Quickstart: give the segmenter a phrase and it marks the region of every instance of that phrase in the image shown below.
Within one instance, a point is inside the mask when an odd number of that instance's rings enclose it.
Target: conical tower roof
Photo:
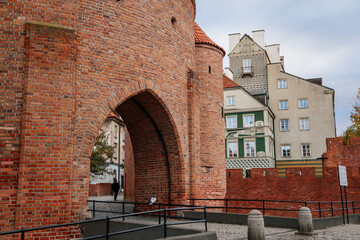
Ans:
[[[206,34],[199,26],[195,21],[194,27],[195,33],[195,43],[198,44],[207,44],[215,47],[222,51],[225,56],[225,50],[218,45],[209,38]]]

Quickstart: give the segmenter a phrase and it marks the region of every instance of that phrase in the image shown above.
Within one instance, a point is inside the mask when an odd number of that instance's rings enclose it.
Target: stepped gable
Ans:
[[[235,82],[225,75],[223,75],[223,88],[227,88],[240,87],[240,85]]]
[[[207,44],[215,47],[222,51],[225,56],[225,50],[218,45],[209,38],[206,34],[199,26],[195,21],[194,25],[195,35],[195,43],[198,44]]]

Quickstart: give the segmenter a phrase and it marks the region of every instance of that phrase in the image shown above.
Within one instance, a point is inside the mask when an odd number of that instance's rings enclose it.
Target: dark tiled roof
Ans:
[[[209,38],[206,34],[199,26],[195,21],[194,25],[195,35],[195,43],[198,44],[207,44],[215,47],[222,51],[225,56],[225,50],[218,45]]]
[[[238,87],[241,86],[229,78],[225,75],[223,75],[223,88],[227,88]]]

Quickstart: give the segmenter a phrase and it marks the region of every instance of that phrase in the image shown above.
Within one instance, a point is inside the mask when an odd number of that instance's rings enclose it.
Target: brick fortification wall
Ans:
[[[286,178],[279,178],[277,169],[251,169],[251,178],[243,178],[242,169],[227,169],[227,198],[238,199],[255,199],[278,200],[305,201],[341,201],[337,166],[339,162],[347,168],[348,184],[350,185],[346,188],[348,201],[359,201],[360,197],[360,159],[359,148],[360,138],[351,138],[350,145],[344,146],[341,138],[332,138],[327,140],[328,151],[323,155],[329,158],[325,159],[324,177],[315,177],[315,168],[294,168],[286,169]],[[298,204],[284,203],[270,203],[265,207],[272,208],[270,207],[298,209],[305,204],[300,203]],[[261,207],[261,202],[249,204],[250,203],[230,202],[229,206]],[[297,216],[296,212],[267,211],[267,214],[281,215],[286,216]],[[317,204],[311,204],[307,206],[315,210],[319,208]],[[330,204],[324,204],[321,208],[330,209]],[[323,216],[330,216],[331,212],[322,213]],[[246,214],[249,210],[237,210]],[[340,208],[340,204],[336,204],[333,208]],[[340,210],[334,214],[341,215]],[[316,218],[319,213],[313,213]],[[355,207],[360,207],[358,203]]]
[[[96,184],[90,184],[89,189],[89,196],[103,196],[112,195],[113,193],[111,189],[111,183],[98,183]]]
[[[133,196],[138,201],[147,201],[155,192],[163,202],[185,203],[207,174],[197,170],[189,177],[192,165],[200,166],[200,106],[198,100],[200,96],[199,83],[194,84],[191,72],[199,70],[195,60],[195,35],[194,30],[195,0],[158,1],[72,0],[23,1],[5,1],[0,16],[2,30],[0,56],[5,61],[0,61],[0,97],[2,109],[0,116],[0,213],[0,231],[56,224],[78,220],[89,194],[89,158],[98,132],[111,110],[120,113],[128,127],[134,149],[135,192]],[[216,156],[207,159],[220,172],[213,175],[210,182],[215,189],[214,195],[225,192],[225,179],[215,179],[224,175],[225,169],[215,163]],[[52,233],[52,238],[67,239],[78,236],[76,231],[65,228]],[[221,56],[219,52],[213,66],[220,82]],[[205,144],[206,148],[225,150],[212,141]],[[42,233],[30,233],[26,238],[47,237]],[[212,131],[217,134],[220,130],[215,127]],[[216,98],[221,97],[216,89]],[[218,118],[213,123],[220,123]],[[210,198],[212,192],[207,190]]]
[[[326,139],[327,152],[323,154],[324,162],[324,167],[336,167],[337,165],[348,166],[360,166],[360,137],[351,137],[348,145],[344,145],[342,136],[335,138],[330,138]]]

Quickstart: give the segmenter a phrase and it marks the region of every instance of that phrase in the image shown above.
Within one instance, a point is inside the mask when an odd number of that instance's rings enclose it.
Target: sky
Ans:
[[[235,33],[241,33],[241,37],[246,33],[251,36],[253,30],[265,30],[265,41],[266,45],[280,44],[280,55],[285,57],[285,71],[305,79],[323,77],[323,85],[335,89],[335,110],[337,135],[341,135],[347,126],[351,126],[350,115],[357,90],[360,86],[360,0],[229,0],[196,0],[196,21],[199,25],[213,41],[225,49],[229,54],[228,39],[228,34]],[[224,58],[224,67],[229,67],[227,54]]]

